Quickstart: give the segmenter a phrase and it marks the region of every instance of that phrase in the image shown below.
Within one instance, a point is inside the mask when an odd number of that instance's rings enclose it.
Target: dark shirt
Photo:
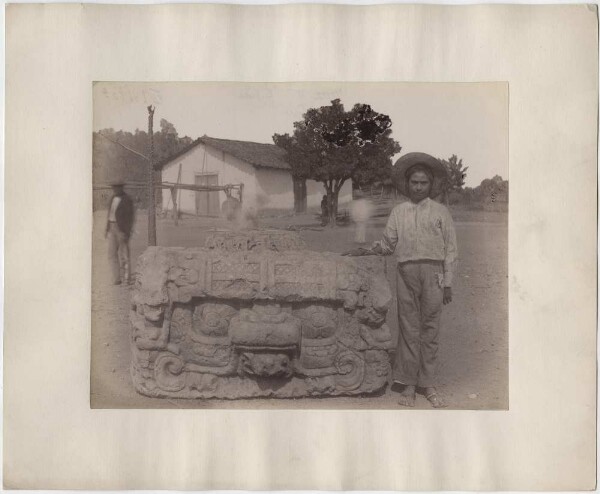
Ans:
[[[120,230],[127,235],[130,236],[134,221],[134,206],[131,198],[128,194],[124,193],[119,196],[121,200],[115,212],[116,223]],[[111,204],[116,195],[111,198]],[[110,204],[109,206],[109,212],[110,210]]]

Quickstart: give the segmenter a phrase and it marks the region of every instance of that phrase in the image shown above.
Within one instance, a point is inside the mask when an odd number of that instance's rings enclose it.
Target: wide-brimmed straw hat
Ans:
[[[444,165],[437,159],[425,153],[417,152],[413,152],[400,157],[396,162],[393,168],[393,172],[394,182],[399,192],[408,197],[407,182],[407,174],[413,166],[418,164],[427,167],[433,176],[433,182],[430,193],[430,197],[436,197],[442,193],[447,181],[448,173]]]

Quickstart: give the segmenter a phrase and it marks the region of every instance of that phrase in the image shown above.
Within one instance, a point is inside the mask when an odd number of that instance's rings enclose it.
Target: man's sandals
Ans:
[[[426,399],[429,401],[433,408],[444,408],[448,406],[441,396],[437,394],[438,393],[434,391],[426,395]]]
[[[433,408],[444,408],[448,406],[441,396],[436,393],[438,392],[432,392],[425,396],[428,401],[429,401]],[[398,404],[402,406],[409,407],[415,407],[415,395],[406,394],[406,395],[401,393],[398,400]]]

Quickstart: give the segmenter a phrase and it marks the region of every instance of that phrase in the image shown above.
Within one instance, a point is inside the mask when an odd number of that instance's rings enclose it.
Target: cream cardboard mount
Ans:
[[[151,397],[232,399],[256,397],[290,398],[294,397],[352,395],[375,392],[384,389],[391,375],[390,354],[393,338],[385,320],[392,298],[382,259],[375,257],[354,258],[305,250],[303,242],[296,233],[283,231],[249,231],[245,232],[221,232],[209,237],[204,248],[151,247],[140,257],[132,300],[131,321],[132,379],[137,392]]]

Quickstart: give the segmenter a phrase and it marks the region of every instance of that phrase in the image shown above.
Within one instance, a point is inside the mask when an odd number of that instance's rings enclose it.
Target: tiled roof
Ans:
[[[256,167],[272,168],[289,170],[290,166],[285,159],[286,152],[281,148],[273,144],[259,143],[253,142],[214,138],[206,136],[197,139],[189,146],[158,164],[159,169],[163,167],[201,143],[231,155]]]

